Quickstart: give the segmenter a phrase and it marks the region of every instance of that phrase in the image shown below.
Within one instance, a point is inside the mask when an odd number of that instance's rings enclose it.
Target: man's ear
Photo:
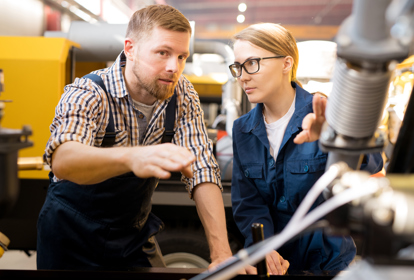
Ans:
[[[135,45],[134,41],[130,38],[126,38],[124,41],[124,52],[127,59],[132,61],[134,58],[134,51]]]
[[[293,67],[293,62],[294,64],[293,58],[291,56],[287,56],[284,58],[283,67],[283,73],[285,73],[285,74],[290,72]]]

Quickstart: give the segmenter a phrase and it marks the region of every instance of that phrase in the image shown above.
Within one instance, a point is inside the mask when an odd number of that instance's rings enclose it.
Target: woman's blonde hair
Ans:
[[[301,83],[296,79],[296,75],[299,59],[299,55],[297,46],[295,38],[292,35],[289,30],[286,29],[279,24],[267,23],[257,23],[250,26],[235,34],[233,37],[234,40],[244,40],[249,42],[254,45],[269,51],[277,55],[291,56],[294,62],[291,70],[290,81],[296,82],[300,86],[302,87]]]

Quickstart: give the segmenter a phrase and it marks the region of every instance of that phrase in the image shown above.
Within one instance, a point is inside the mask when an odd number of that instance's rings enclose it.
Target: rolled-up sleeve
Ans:
[[[102,111],[102,101],[95,87],[90,80],[82,79],[76,79],[74,83],[65,87],[65,90],[55,110],[55,115],[50,128],[51,135],[46,145],[45,152],[43,156],[45,162],[51,167],[52,165],[52,154],[62,144],[69,141],[75,141],[87,145],[93,145],[97,127],[97,119]]]

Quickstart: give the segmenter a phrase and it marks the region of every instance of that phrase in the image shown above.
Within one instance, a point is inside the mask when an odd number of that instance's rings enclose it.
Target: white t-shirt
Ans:
[[[263,117],[265,123],[266,129],[266,130],[270,146],[270,152],[274,159],[276,161],[279,149],[282,142],[285,131],[290,120],[295,110],[295,106],[296,94],[294,98],[294,99],[288,111],[283,117],[278,120],[274,122],[269,124],[267,123],[264,114]]]

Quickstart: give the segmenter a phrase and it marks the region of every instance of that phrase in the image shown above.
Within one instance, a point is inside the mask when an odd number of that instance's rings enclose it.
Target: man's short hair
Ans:
[[[166,5],[157,4],[155,5],[150,5],[146,7],[136,11],[132,16],[130,20],[127,28],[126,37],[138,41],[143,38],[149,35],[155,27],[161,27],[168,30],[182,32],[189,32],[191,35],[191,26],[187,18],[180,12],[172,6]]]

